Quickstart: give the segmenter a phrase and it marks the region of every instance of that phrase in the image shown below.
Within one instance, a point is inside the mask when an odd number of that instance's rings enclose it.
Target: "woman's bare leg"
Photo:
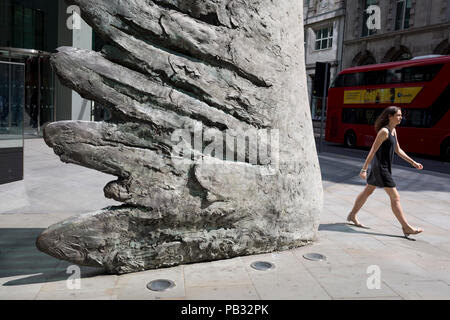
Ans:
[[[388,195],[389,195],[391,202],[391,207],[394,214],[398,220],[404,230],[408,232],[411,232],[415,230],[407,221],[404,213],[401,206],[400,201],[400,197],[396,188],[392,188],[384,188]]]
[[[374,191],[376,187],[377,186],[367,185],[366,186],[362,192],[358,195],[356,199],[353,207],[347,219],[349,221],[350,221],[354,222],[356,226],[361,226],[356,217],[357,214],[368,198]]]

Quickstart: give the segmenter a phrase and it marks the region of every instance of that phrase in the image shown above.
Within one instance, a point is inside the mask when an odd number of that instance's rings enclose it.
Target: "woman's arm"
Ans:
[[[362,169],[360,173],[360,177],[363,179],[366,179],[368,167],[374,156],[377,151],[383,142],[388,138],[388,133],[389,135],[388,129],[384,128],[382,128],[378,133],[373,144],[369,153],[366,159]]]
[[[423,168],[422,164],[416,162],[407,155],[400,147],[397,137],[396,132],[395,133],[395,138],[397,141],[395,151],[400,157],[417,169],[421,170]]]

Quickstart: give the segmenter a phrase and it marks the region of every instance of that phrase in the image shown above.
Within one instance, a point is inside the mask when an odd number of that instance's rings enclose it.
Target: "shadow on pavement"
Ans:
[[[330,231],[348,233],[358,234],[362,234],[374,236],[382,236],[396,238],[402,238],[407,239],[403,236],[395,235],[364,231],[356,230],[357,229],[365,230],[366,229],[355,227],[349,227],[354,225],[347,223],[332,223],[330,224],[320,224],[319,227],[319,231]],[[408,240],[414,241],[416,240],[410,238]]]
[[[12,277],[24,275],[28,277],[9,281],[3,284],[3,286],[14,286],[66,280],[74,273],[66,273],[67,267],[74,264],[68,262],[59,260],[41,252],[36,248],[35,243],[36,239],[41,232],[45,230],[41,228],[6,228],[0,230],[0,278]],[[84,267],[80,266],[81,278],[87,278],[103,274],[105,274],[104,270],[99,268]]]

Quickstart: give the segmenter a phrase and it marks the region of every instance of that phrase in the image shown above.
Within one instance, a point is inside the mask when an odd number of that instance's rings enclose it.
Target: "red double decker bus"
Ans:
[[[376,135],[374,127],[374,122],[383,109],[392,104],[402,109],[403,119],[397,130],[402,149],[408,152],[439,156],[440,155],[448,161],[450,157],[450,55],[443,56],[355,67],[341,71],[330,88],[328,94],[325,140],[330,142],[343,143],[349,147],[362,146],[371,146]]]

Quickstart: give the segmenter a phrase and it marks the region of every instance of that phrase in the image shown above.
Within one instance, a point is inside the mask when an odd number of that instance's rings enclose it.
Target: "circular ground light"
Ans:
[[[269,270],[275,268],[275,265],[269,262],[263,261],[255,261],[257,262],[253,262],[251,265],[252,268],[260,271],[264,271]]]
[[[326,260],[326,257],[324,255],[317,253],[308,253],[303,255],[303,257],[306,259],[314,261],[322,261]]]
[[[164,291],[173,287],[175,287],[175,283],[173,281],[165,279],[159,279],[152,281],[147,284],[147,288],[150,290],[155,291]]]

